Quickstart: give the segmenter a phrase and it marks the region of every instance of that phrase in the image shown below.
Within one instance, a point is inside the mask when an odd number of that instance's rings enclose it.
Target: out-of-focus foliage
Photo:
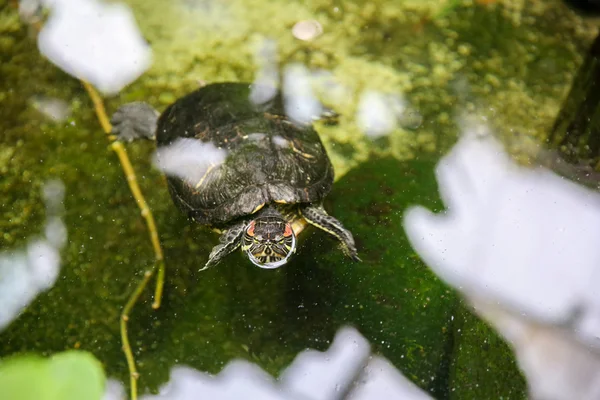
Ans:
[[[101,364],[91,353],[72,350],[57,354],[49,358],[44,358],[32,355],[23,355],[0,361],[0,392],[3,400],[101,400],[104,391],[105,377]]]

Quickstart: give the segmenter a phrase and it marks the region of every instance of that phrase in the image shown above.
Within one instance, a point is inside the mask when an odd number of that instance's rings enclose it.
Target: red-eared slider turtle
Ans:
[[[161,150],[170,146],[183,150],[177,158],[191,158],[200,166],[186,175],[194,178],[182,178],[181,174],[167,174],[170,193],[175,204],[192,219],[221,232],[220,243],[214,247],[204,268],[214,266],[224,257],[240,246],[254,264],[263,268],[275,268],[285,264],[296,247],[296,237],[307,222],[338,238],[346,254],[354,260],[359,260],[352,235],[338,220],[327,214],[321,203],[332,187],[335,172],[317,133],[310,125],[297,125],[286,116],[280,94],[266,104],[256,105],[249,98],[252,85],[244,83],[218,83],[205,86],[175,101],[161,115],[145,103],[137,102],[124,105],[112,116],[113,134],[125,142],[138,138],[156,139],[160,164]]]

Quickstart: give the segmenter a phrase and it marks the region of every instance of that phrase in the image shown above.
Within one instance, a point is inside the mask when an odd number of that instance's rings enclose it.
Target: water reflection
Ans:
[[[377,137],[389,134],[397,127],[395,110],[392,109],[392,104],[388,95],[373,91],[366,91],[361,94],[360,101],[358,107],[357,118],[357,122],[362,131],[371,137]],[[398,104],[399,108],[403,109],[402,101],[398,98]]]
[[[23,249],[0,253],[0,305],[0,331],[8,325],[37,295],[53,286],[58,276],[61,263],[60,250],[65,246],[67,238],[66,228],[62,219],[63,210],[64,186],[60,181],[50,181],[44,185],[43,192],[46,208],[46,222],[43,235],[39,238],[31,239],[28,245]]]
[[[217,148],[213,143],[190,138],[178,138],[172,144],[159,147],[156,152],[153,158],[154,165],[163,172],[169,175],[177,177],[185,181],[193,187],[199,187],[207,173],[210,169],[223,163],[227,156],[227,151],[221,148]]]
[[[251,87],[250,100],[253,104],[261,105],[266,103],[275,97],[278,92],[280,78],[278,62],[277,45],[277,41],[270,39],[262,39],[257,45],[254,54],[254,61],[258,68],[254,81]]]
[[[315,95],[312,88],[310,71],[303,64],[289,64],[285,66],[283,74],[283,93],[285,112],[290,119],[300,125],[310,124],[314,119],[319,117],[323,111],[322,105]]]
[[[41,95],[31,97],[30,101],[30,105],[51,120],[57,122],[63,122],[70,116],[71,112],[70,105],[65,101],[57,98]]]

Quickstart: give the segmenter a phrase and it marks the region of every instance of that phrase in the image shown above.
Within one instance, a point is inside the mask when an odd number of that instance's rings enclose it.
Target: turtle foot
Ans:
[[[357,254],[355,243],[352,233],[343,227],[342,223],[335,218],[327,214],[325,210],[322,207],[308,206],[301,209],[301,212],[307,222],[336,237],[340,241],[344,253],[354,261],[361,261]]]
[[[147,139],[154,139],[159,113],[146,103],[142,102],[133,102],[121,106],[113,115],[111,119],[112,129],[111,133],[116,136],[120,141],[129,142],[140,138]]]

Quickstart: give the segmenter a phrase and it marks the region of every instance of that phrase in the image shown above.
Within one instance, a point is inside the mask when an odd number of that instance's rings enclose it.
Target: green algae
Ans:
[[[454,328],[454,341],[452,363],[450,370],[451,383],[448,388],[452,399],[526,399],[525,382],[524,378],[520,373],[508,345],[487,324],[476,317],[470,308],[464,306],[457,310]],[[477,346],[471,345],[477,342]]]
[[[276,40],[280,65],[299,61],[314,71],[326,70],[332,73],[336,86],[323,89],[321,79],[315,78],[314,86],[324,102],[341,114],[339,128],[322,133],[326,144],[334,141],[352,145],[355,150],[350,157],[340,155],[330,146],[335,167],[340,177],[369,156],[370,144],[355,125],[355,117],[360,95],[365,89],[403,95],[423,116],[424,124],[415,133],[399,129],[392,135],[395,139],[381,154],[391,154],[400,159],[410,159],[419,154],[444,152],[453,142],[459,129],[455,116],[470,112],[485,116],[501,136],[510,136],[515,129],[544,141],[586,48],[594,37],[597,27],[579,17],[558,0],[452,1],[423,0],[389,1],[312,1],[267,2],[263,7],[250,0],[235,0],[215,3],[206,1],[155,2],[144,0],[128,0],[146,37],[153,46],[156,62],[139,84],[158,93],[171,92],[170,98],[187,92],[201,81],[251,80],[258,67],[254,52],[265,39]],[[301,19],[316,19],[325,32],[310,43],[295,39],[291,33],[292,26]],[[278,21],[274,25],[263,21]]]

